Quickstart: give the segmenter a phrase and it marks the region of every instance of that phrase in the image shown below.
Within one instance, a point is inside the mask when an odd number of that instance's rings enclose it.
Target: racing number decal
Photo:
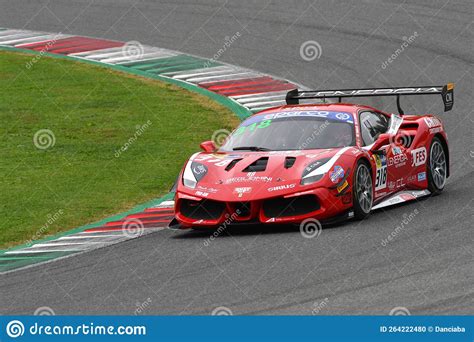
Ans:
[[[379,169],[377,169],[376,180],[376,186],[375,190],[379,190],[385,188],[386,188],[387,178],[387,169],[385,165],[383,168]]]
[[[243,133],[245,132],[243,131],[254,131],[256,127],[257,128],[265,128],[269,126],[273,120],[269,119],[268,120],[264,120],[257,124],[258,123],[254,123],[250,125],[246,126],[242,126],[237,129],[234,134],[235,135],[239,135]]]
[[[375,161],[376,167],[376,172],[375,189],[376,191],[382,189],[386,188],[387,182],[387,167],[386,156],[384,155],[374,155],[373,157]]]

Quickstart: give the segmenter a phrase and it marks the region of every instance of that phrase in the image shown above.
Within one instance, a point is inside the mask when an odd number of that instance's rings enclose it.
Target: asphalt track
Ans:
[[[194,232],[159,231],[140,238],[51,263],[3,275],[0,284],[0,313],[31,314],[39,307],[48,306],[58,314],[132,314],[141,306],[141,314],[210,314],[214,308],[223,306],[238,314],[388,314],[394,307],[405,307],[413,314],[473,314],[474,303],[473,180],[474,152],[473,135],[474,121],[472,97],[472,23],[473,3],[469,1],[380,2],[367,0],[350,2],[244,1],[233,2],[121,1],[55,1],[1,0],[0,5],[0,27],[33,29],[141,42],[211,58],[224,44],[226,38],[240,31],[241,37],[219,57],[223,61],[284,77],[314,88],[339,88],[374,86],[439,85],[451,81],[456,83],[454,111],[441,115],[450,139],[451,175],[443,195],[375,213],[365,222],[351,222],[323,230],[320,236],[308,240],[293,228],[232,230],[205,245],[206,234]],[[442,112],[441,98],[403,99],[406,112]],[[317,41],[322,49],[320,58],[307,62],[300,57],[300,45],[309,40]],[[381,242],[416,209],[418,213],[385,247]],[[416,31],[416,39],[384,69],[381,65]],[[391,100],[364,101],[390,111],[396,109]]]

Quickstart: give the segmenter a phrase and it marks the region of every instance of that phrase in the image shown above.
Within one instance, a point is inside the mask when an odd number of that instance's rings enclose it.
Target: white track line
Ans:
[[[103,234],[101,235],[80,235],[82,236],[74,235],[66,236],[58,238],[57,240],[67,240],[86,239],[102,239],[107,238],[109,239],[118,238],[122,235],[121,234],[111,235],[107,235]]]
[[[287,104],[285,100],[280,100],[278,101],[265,101],[253,103],[248,103],[247,102],[246,107],[253,109],[253,108],[266,107],[266,106],[270,107],[274,107],[283,105]]]
[[[286,94],[281,94],[277,95],[257,96],[255,97],[247,98],[233,99],[236,100],[238,102],[242,104],[250,103],[254,103],[259,101],[270,100],[277,100],[282,99],[280,100],[285,100],[286,96]]]
[[[241,79],[257,77],[262,74],[252,72],[244,72],[242,73],[237,73],[227,74],[222,76],[206,77],[200,77],[188,79],[187,82],[196,83],[212,82],[216,81],[220,81],[237,80]]]

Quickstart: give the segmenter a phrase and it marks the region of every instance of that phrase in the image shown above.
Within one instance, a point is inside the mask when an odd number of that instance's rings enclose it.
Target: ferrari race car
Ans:
[[[179,174],[175,196],[175,222],[182,228],[215,228],[223,224],[251,224],[300,223],[310,218],[325,222],[348,218],[363,219],[373,210],[441,192],[449,175],[449,154],[447,138],[442,122],[433,115],[404,115],[400,105],[400,95],[415,95],[441,94],[445,111],[451,110],[454,102],[453,83],[446,86],[305,91],[291,90],[286,97],[287,105],[267,109],[250,116],[231,133],[222,146],[218,147],[211,141],[203,142],[200,147],[205,151],[192,155]],[[396,96],[399,114],[389,114],[368,106],[341,102],[343,97]],[[339,103],[300,104],[316,98],[319,102],[334,98],[339,99]]]

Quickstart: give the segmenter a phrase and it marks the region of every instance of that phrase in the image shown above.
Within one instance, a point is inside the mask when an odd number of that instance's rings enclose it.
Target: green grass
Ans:
[[[199,142],[210,139],[215,129],[230,128],[239,123],[230,111],[206,98],[161,82],[125,74],[105,68],[65,60],[42,57],[29,70],[26,65],[34,56],[8,52],[0,52],[0,157],[0,216],[0,247],[5,247],[77,227],[126,210],[136,205],[167,193],[187,157],[199,149]],[[33,141],[35,133],[42,129],[52,130],[56,143],[45,150],[37,148]],[[131,142],[125,151],[118,152],[127,142]],[[137,127],[142,127],[141,134],[137,134]]]

